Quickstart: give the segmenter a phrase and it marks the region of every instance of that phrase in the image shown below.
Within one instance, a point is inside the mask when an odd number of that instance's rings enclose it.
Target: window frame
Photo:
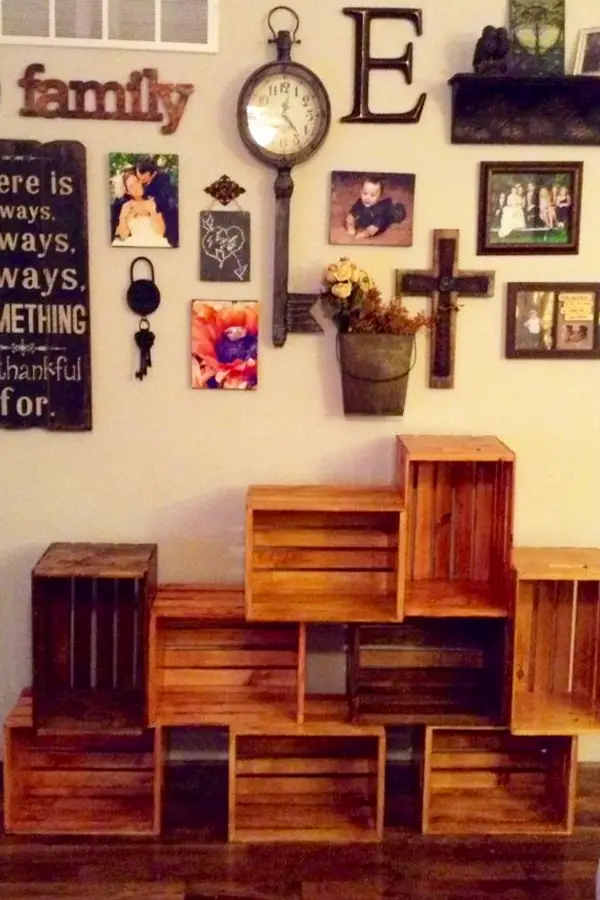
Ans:
[[[218,53],[218,28],[219,0],[207,0],[207,39],[205,43],[168,42],[157,39],[161,26],[161,0],[154,0],[155,12],[155,41],[136,41],[112,39],[108,37],[108,14],[109,0],[94,0],[102,6],[102,38],[63,38],[55,36],[55,0],[46,0],[49,16],[50,33],[47,37],[32,35],[3,35],[3,0],[0,0],[0,45],[18,45],[87,48],[91,49],[146,50],[194,53]]]

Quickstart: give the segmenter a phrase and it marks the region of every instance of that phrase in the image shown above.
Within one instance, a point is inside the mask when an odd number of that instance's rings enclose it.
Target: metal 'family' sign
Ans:
[[[45,65],[34,63],[27,66],[17,85],[23,89],[23,105],[19,112],[21,116],[30,117],[161,122],[161,133],[170,135],[176,131],[194,87],[190,84],[176,84],[159,82],[157,69],[149,68],[131,72],[125,84],[112,80],[106,82],[74,80],[65,81],[61,79],[40,77],[45,73]]]

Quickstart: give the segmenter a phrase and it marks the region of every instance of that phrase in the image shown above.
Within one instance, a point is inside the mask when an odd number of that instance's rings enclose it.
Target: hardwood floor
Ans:
[[[347,846],[293,845],[235,846],[219,841],[224,823],[220,779],[212,779],[213,793],[194,792],[191,785],[172,782],[169,787],[164,836],[158,840],[31,839],[0,837],[0,900],[235,900],[460,900],[531,900],[593,900],[595,872],[600,854],[600,768],[593,766],[580,769],[576,834],[567,838],[486,838],[425,837],[418,834],[411,818],[410,803],[390,804],[384,844]]]

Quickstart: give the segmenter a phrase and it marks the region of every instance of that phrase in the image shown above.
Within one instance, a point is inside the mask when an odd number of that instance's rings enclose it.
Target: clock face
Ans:
[[[301,66],[289,66],[276,65],[268,67],[250,80],[240,98],[240,120],[242,137],[253,152],[265,161],[294,164],[305,159],[316,150],[326,135],[329,126],[330,110],[328,97],[319,80],[311,73],[305,74]]]

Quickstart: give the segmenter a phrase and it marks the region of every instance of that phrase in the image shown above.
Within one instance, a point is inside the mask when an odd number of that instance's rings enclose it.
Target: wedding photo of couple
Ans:
[[[109,155],[111,246],[152,247],[176,248],[179,244],[178,181],[178,157],[174,155],[144,155],[113,153]]]

